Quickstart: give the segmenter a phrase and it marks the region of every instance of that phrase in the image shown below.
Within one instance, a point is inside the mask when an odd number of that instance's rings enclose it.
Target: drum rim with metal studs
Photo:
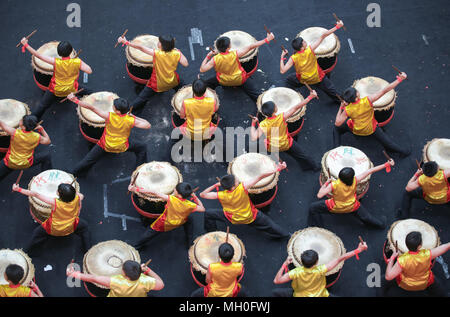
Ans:
[[[257,105],[258,110],[262,115],[262,109],[261,111],[262,104],[266,102],[267,101],[273,101],[273,99],[266,100],[265,97],[266,97],[271,93],[277,91],[282,91],[286,93],[290,94],[293,96],[298,96],[298,102],[294,103],[293,103],[292,107],[301,102],[305,99],[304,98],[300,93],[293,89],[285,87],[275,87],[266,91],[259,95],[256,103]],[[306,105],[303,107],[298,111],[290,117],[286,119],[286,122],[291,123],[289,122],[294,122],[298,120],[306,114],[306,110],[307,106]],[[280,114],[282,112],[277,112],[276,115]]]
[[[54,67],[54,66],[43,61],[33,55],[32,54],[31,60],[31,64],[33,69],[34,69],[38,72],[47,75],[53,75]],[[60,42],[61,41],[52,41],[44,44],[40,47],[37,50],[38,53],[42,54],[43,50],[47,48],[48,46],[57,47]],[[69,57],[73,58],[77,55],[74,49]],[[59,58],[61,58],[60,55]]]
[[[216,44],[217,39],[223,36],[229,37],[232,43],[232,39],[233,35],[241,33],[240,34],[243,36],[245,36],[252,40],[253,43],[248,43],[248,45],[252,44],[257,42],[256,38],[253,37],[253,36],[246,32],[239,30],[230,30],[220,35],[214,42],[215,50],[218,51]],[[244,56],[240,57],[239,60],[242,63],[248,62],[256,56],[258,55],[259,48],[257,47],[249,52]],[[231,46],[230,50],[234,50]]]
[[[77,109],[77,113],[80,120],[84,123],[91,126],[100,128],[105,127],[105,120],[99,116],[93,111],[78,105]],[[86,95],[81,98],[81,101],[88,103],[95,106],[96,105],[89,100],[98,95],[103,95],[107,94],[114,97],[113,101],[114,100],[120,98],[117,94],[107,91],[101,91],[90,94],[91,95]],[[109,112],[113,112],[113,102],[111,102],[111,107]]]
[[[33,280],[35,273],[35,268],[32,262],[30,257],[21,249],[16,249],[12,250],[7,248],[3,249],[0,249],[0,284],[8,284],[4,279],[4,273],[7,265],[3,265],[4,263],[3,259],[4,257],[8,258],[8,254],[11,255],[13,254],[14,256],[19,257],[19,256],[23,259],[22,263],[14,262],[10,261],[4,261],[10,264],[16,264],[21,266],[24,270],[24,275],[19,283],[25,286],[29,285],[29,283]],[[22,267],[25,262],[27,267]]]
[[[192,85],[186,85],[182,87],[172,96],[171,103],[173,110],[173,111],[179,115],[182,103],[183,102],[179,103],[178,97],[188,89],[191,89],[192,95],[192,97],[188,97],[183,99],[183,100],[191,98],[193,98]],[[216,103],[216,107],[218,111],[220,106],[220,102],[217,94],[216,91],[208,87],[206,93],[206,97],[210,97],[215,99]]]
[[[9,126],[13,128],[18,128],[20,120],[26,115],[30,115],[31,113],[29,108],[27,104],[24,103],[14,99],[0,99],[0,105],[5,104],[5,107],[8,103],[8,105],[12,104],[17,106],[18,109],[21,105],[23,107],[22,116],[21,114],[20,119],[18,115],[14,120],[15,124],[11,124],[11,122],[7,121],[2,116],[2,120]],[[4,131],[0,129],[0,136],[7,136],[8,134]]]
[[[137,49],[130,46],[127,46],[125,50],[126,54],[127,61],[130,63],[135,66],[142,67],[153,67],[153,56],[144,53]],[[139,35],[134,38],[129,42],[133,43],[140,38],[145,37],[151,38],[153,42],[156,42],[156,47],[152,48],[157,50],[157,44],[159,41],[159,37],[149,34],[142,34],[140,35]]]
[[[388,110],[394,107],[397,96],[396,90],[392,89],[372,104],[375,111]],[[360,94],[360,98],[363,98],[369,95],[369,93],[366,93],[362,88],[361,90],[361,85],[367,86],[366,82],[371,81],[375,81],[381,83],[383,88],[389,85],[389,82],[380,77],[372,76],[369,76],[355,80],[352,86],[357,89]]]
[[[432,226],[426,222],[418,219],[408,218],[410,219],[399,220],[394,222],[391,226],[387,234],[388,244],[389,242],[389,247],[393,252],[395,248],[395,241],[397,241],[399,253],[402,254],[409,251],[406,246],[405,239],[400,239],[401,237],[405,237],[410,232],[415,231],[421,232],[423,242],[422,249],[432,249],[438,247],[440,244],[440,239],[437,230]],[[397,231],[395,231],[407,227],[408,229],[408,233],[404,234],[401,234],[397,239]],[[427,228],[426,234],[417,228],[416,225],[421,225],[421,227]],[[431,235],[435,237],[434,241],[427,239]]]
[[[426,162],[430,161],[434,161],[438,164],[439,168],[444,170],[446,169],[450,169],[450,157],[447,161],[440,158],[443,156],[440,156],[436,157],[434,153],[435,151],[435,147],[439,145],[440,143],[444,143],[444,146],[450,148],[450,139],[446,138],[435,138],[428,142],[427,143],[423,149],[423,161]],[[438,155],[440,154],[439,152]]]
[[[337,35],[333,33],[326,38],[324,40],[316,49],[314,53],[318,58],[322,58],[333,57],[339,53],[341,45],[339,39]],[[318,31],[326,32],[328,30],[322,27],[310,27],[303,30],[296,35],[296,38],[301,37],[309,44],[307,45],[311,45],[314,43],[309,43],[307,39],[309,36],[305,36],[305,32]],[[329,47],[327,47],[326,43],[330,43]],[[336,45],[331,44],[332,41]]]

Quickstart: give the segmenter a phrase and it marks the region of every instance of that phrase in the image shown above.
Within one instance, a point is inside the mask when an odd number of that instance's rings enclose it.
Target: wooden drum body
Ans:
[[[126,66],[127,72],[132,80],[139,84],[145,85],[151,77],[153,70],[153,56],[147,54],[141,51],[130,46],[127,46],[125,50],[126,54],[127,62]],[[151,35],[139,35],[132,40],[131,43],[136,44],[142,45],[151,49],[157,49],[159,40],[158,37]]]
[[[18,128],[20,121],[25,115],[29,115],[30,111],[28,105],[19,101],[12,99],[0,99],[0,119],[6,123],[9,126],[13,128]],[[0,129],[0,152],[4,152],[6,153],[10,145],[10,137],[7,133]]]
[[[9,284],[4,278],[4,274],[6,269],[8,265],[13,264],[19,265],[23,268],[24,272],[24,276],[20,282],[23,286],[27,286],[34,278],[35,272],[35,268],[30,258],[26,253],[21,250],[17,249],[12,250],[8,249],[0,249],[0,285],[5,285]]]

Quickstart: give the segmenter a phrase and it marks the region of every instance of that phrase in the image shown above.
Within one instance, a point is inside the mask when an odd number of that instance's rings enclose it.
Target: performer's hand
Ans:
[[[267,35],[266,39],[269,41],[273,40],[275,37],[273,33],[272,32],[268,34]]]
[[[252,120],[252,126],[257,125],[255,124],[259,122],[259,121],[257,117],[253,117]]]
[[[285,264],[286,266],[292,263],[293,262],[292,258],[288,256],[284,262],[284,266]]]
[[[361,252],[367,250],[368,248],[367,244],[365,242],[363,243],[360,242],[357,249],[360,253]]]
[[[21,189],[19,185],[14,183],[12,186],[12,190],[16,192],[20,191]]]
[[[336,26],[340,28],[344,26],[344,24],[342,20],[339,20],[336,24]]]
[[[25,37],[21,39],[21,44],[25,46],[27,43],[28,45],[28,39],[26,39]]]
[[[213,56],[217,54],[217,52],[213,49],[215,48],[210,47],[210,51],[208,52],[207,56],[211,58]]]
[[[423,174],[423,170],[420,168],[419,170],[418,168],[415,174],[419,176]]]
[[[74,93],[70,93],[67,97],[67,99],[73,102],[77,99],[77,98]]]
[[[125,35],[124,37],[120,36],[117,41],[120,43],[125,43],[127,41]]]
[[[398,254],[399,253],[394,250],[390,258],[389,257],[389,261],[393,261],[396,257],[397,259]]]
[[[402,80],[405,80],[407,78],[407,74],[404,72],[403,72],[398,75]]]
[[[284,50],[282,50],[281,55],[282,60],[287,53],[288,55],[288,51]]]
[[[135,191],[136,187],[130,184],[128,187],[128,191],[133,192]]]
[[[392,159],[388,160],[387,163],[388,163],[392,166],[396,165],[395,164],[395,161]]]
[[[314,90],[311,91],[309,96],[312,98],[318,98],[317,92]]]
[[[284,162],[279,162],[277,166],[278,166],[278,167],[277,171],[281,171],[287,168],[287,166],[286,162],[282,161]]]
[[[142,272],[146,272],[149,268],[144,264],[141,264],[141,268]]]
[[[32,289],[36,288],[37,286],[32,279],[28,284],[28,287]]]
[[[66,270],[66,274],[67,276],[71,276],[73,277],[77,271],[75,270],[73,265],[69,265]]]

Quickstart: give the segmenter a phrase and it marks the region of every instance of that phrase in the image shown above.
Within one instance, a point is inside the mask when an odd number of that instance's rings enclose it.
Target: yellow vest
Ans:
[[[310,268],[298,267],[288,272],[289,276],[292,281],[291,285],[294,291],[293,296],[296,297],[328,297],[329,294],[326,288],[326,276],[327,270],[326,265],[321,265]]]
[[[176,71],[179,61],[181,57],[181,53],[178,49],[174,49],[169,52],[161,51],[163,50],[156,49],[153,59],[153,70],[152,75],[150,79],[147,83],[147,86],[151,88],[157,92],[162,92],[167,91],[179,85],[179,76]]]
[[[202,140],[205,130],[209,129],[211,125],[211,119],[215,111],[216,102],[214,98],[204,97],[195,97],[193,98],[185,99],[183,103],[184,105],[186,117],[186,127],[187,131],[191,134],[191,139],[198,135]]]
[[[118,153],[125,152],[128,148],[129,144],[128,139],[132,129],[135,123],[135,119],[133,116],[126,114],[121,115],[111,112],[110,111],[109,117],[106,121],[106,123],[103,134],[101,138],[97,144],[101,147],[107,152]]]
[[[433,177],[428,177],[425,175],[421,175],[418,180],[419,184],[423,191],[424,199],[431,204],[442,204],[446,203],[450,201],[450,186],[446,177],[443,170],[439,170]]]
[[[418,291],[423,290],[433,283],[434,279],[431,270],[431,251],[427,249],[423,249],[417,252],[411,252],[405,253],[398,257],[398,262],[402,270],[401,274],[397,278],[397,282],[400,287],[406,290],[411,291]]]
[[[33,131],[23,131],[19,128],[15,130],[15,134],[11,136],[10,146],[4,159],[5,165],[11,169],[25,169],[29,167],[33,164],[33,158],[34,150],[39,144],[41,136],[40,134]]]
[[[155,287],[156,281],[153,277],[148,276],[142,273],[137,281],[132,281],[121,275],[112,276],[110,282],[110,291],[107,297],[146,297],[148,292]]]
[[[43,228],[45,229],[47,233],[53,236],[66,236],[74,232],[79,221],[78,215],[80,210],[80,199],[77,194],[73,201],[67,203],[62,201],[59,199],[55,199],[55,206],[51,213],[50,217],[42,223]]]
[[[356,135],[362,136],[366,136],[370,135],[374,133],[377,127],[377,122],[374,116],[374,111],[372,103],[369,101],[368,97],[364,97],[355,103],[351,103],[345,107],[345,111],[347,115],[351,119],[347,120],[347,124],[351,131]]]
[[[289,135],[287,124],[284,118],[284,114],[282,113],[276,116],[264,119],[259,125],[266,137],[265,143],[268,151],[272,151],[278,149],[280,152],[289,150],[293,142],[293,138]]]
[[[243,264],[238,262],[232,262],[226,263],[220,262],[210,264],[209,269],[211,280],[210,284],[207,285],[206,290],[206,297],[235,297],[239,291],[240,287],[239,283],[237,283],[237,277],[242,274],[243,268]]]
[[[314,53],[309,46],[305,50],[297,52],[291,56],[292,60],[293,60],[297,78],[302,84],[316,84],[322,81],[325,74],[318,64],[317,59]]]
[[[68,57],[60,59],[61,58],[55,58],[54,73],[52,78],[48,89],[58,97],[65,97],[72,93],[77,91],[78,87],[78,79],[79,73],[81,66],[81,60],[78,58],[72,59]]]
[[[188,217],[197,207],[197,205],[189,200],[177,198],[177,197],[169,194],[169,200],[166,205],[163,213],[152,223],[151,227],[153,230],[166,232],[174,229],[182,225],[187,221]]]
[[[247,77],[245,70],[241,66],[236,50],[230,50],[230,51],[223,53],[218,54],[213,57],[214,63],[214,67],[216,72],[216,76],[219,83],[224,86],[240,86],[246,81]]]
[[[339,179],[335,181],[332,181],[332,188],[333,198],[326,200],[326,204],[330,212],[337,213],[347,213],[352,212],[358,209],[360,205],[359,201],[357,201],[357,197],[356,192],[357,182],[356,177],[354,177],[352,186],[348,186]]]
[[[248,224],[253,222],[256,217],[258,211],[253,205],[242,183],[241,183],[232,191],[227,190],[218,192],[218,196],[219,200],[222,205],[226,218],[233,224]]]
[[[31,295],[31,289],[27,287],[20,285],[15,286],[11,287],[10,285],[0,285],[0,297],[30,297]]]

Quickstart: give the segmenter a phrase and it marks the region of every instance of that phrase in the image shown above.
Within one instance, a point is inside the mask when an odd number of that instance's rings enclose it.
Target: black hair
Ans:
[[[231,261],[234,255],[234,249],[231,244],[228,243],[224,243],[219,246],[219,251],[218,249],[220,259],[225,263],[227,263]]]
[[[166,52],[169,52],[175,48],[175,39],[173,36],[167,35],[162,35],[160,36],[159,37],[159,41],[161,44],[162,50]]]
[[[302,37],[298,37],[292,40],[292,46],[295,51],[299,51],[301,50],[303,45],[303,41],[304,41]]]
[[[313,267],[317,262],[318,260],[318,255],[316,251],[310,249],[305,251],[301,254],[301,260],[304,267],[309,268]]]
[[[205,94],[207,87],[206,83],[202,80],[201,79],[197,79],[193,82],[192,87],[194,95],[198,97],[202,97]]]
[[[357,95],[357,91],[355,88],[351,87],[348,87],[344,92],[342,97],[347,103],[351,103],[355,102]]]
[[[342,182],[348,186],[350,186],[353,184],[355,173],[354,169],[350,167],[344,167],[346,168],[342,168],[339,173],[339,178]]]
[[[129,104],[127,100],[123,98],[118,98],[113,101],[114,108],[120,112],[122,114],[126,114],[129,110]]]
[[[434,161],[431,161],[424,163],[422,167],[423,173],[423,174],[429,177],[431,177],[435,175],[437,173],[439,169],[438,164]]]
[[[68,203],[74,200],[76,196],[76,191],[73,185],[62,183],[58,185],[58,192],[60,200],[64,202]]]
[[[193,191],[191,185],[188,183],[182,182],[176,185],[176,191],[185,199],[189,198],[192,194]]]
[[[38,121],[37,117],[33,115],[25,115],[24,117],[23,115],[22,121],[26,131],[31,131],[35,129],[37,125]]]
[[[142,273],[140,264],[138,262],[130,260],[128,260],[124,262],[122,268],[125,274],[130,280],[134,281],[138,280],[141,274]]]
[[[225,188],[227,190],[231,190],[232,188],[235,184],[235,176],[231,174],[230,174],[223,176],[220,180],[220,182],[221,186]]]
[[[223,36],[216,40],[216,46],[220,53],[221,52],[226,52],[226,51],[230,46],[231,41],[229,37]]]
[[[73,50],[73,49],[72,45],[68,42],[66,41],[62,41],[58,44],[57,49],[58,55],[62,57],[69,57],[71,54]]]
[[[272,101],[268,101],[264,103],[263,103],[261,107],[261,110],[263,114],[267,117],[271,117],[274,114],[275,110],[275,103]]]
[[[409,250],[413,252],[418,251],[418,247],[422,244],[422,237],[421,233],[416,231],[412,231],[406,236],[405,241],[406,245]]]
[[[15,285],[19,284],[22,279],[24,275],[24,270],[21,266],[14,264],[9,264],[6,268],[5,272],[8,280]]]

